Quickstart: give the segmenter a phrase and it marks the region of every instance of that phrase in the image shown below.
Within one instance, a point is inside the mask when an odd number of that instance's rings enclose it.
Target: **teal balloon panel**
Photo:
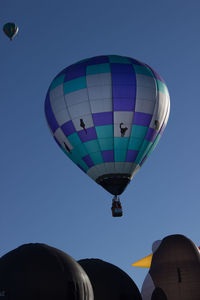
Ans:
[[[54,139],[67,156],[89,176],[113,195],[118,195],[122,193],[130,181],[156,146],[167,124],[170,108],[170,100],[167,86],[159,75],[147,65],[132,58],[115,55],[108,55],[85,59],[66,68],[55,77],[48,90],[45,102],[45,113],[48,124]]]

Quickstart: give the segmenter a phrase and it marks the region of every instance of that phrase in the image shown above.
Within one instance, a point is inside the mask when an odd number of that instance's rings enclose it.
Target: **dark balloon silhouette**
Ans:
[[[36,243],[23,245],[0,258],[0,296],[3,299],[22,300],[20,299],[33,300],[93,300],[93,292],[91,284],[85,272],[77,262],[72,257],[57,249],[43,244]]]
[[[150,263],[150,268],[142,287],[142,294],[143,300],[200,300],[200,253],[198,248],[188,237],[177,234],[168,236],[158,243],[153,251],[152,260]],[[142,265],[142,259],[133,265],[137,266]],[[147,257],[145,259],[146,262]]]
[[[132,279],[123,271],[119,268],[114,265],[104,261],[97,259],[84,259],[79,261],[79,263],[83,268],[87,274],[90,280],[93,287],[94,295],[94,300],[140,300],[142,299],[139,291],[136,285]]]
[[[3,30],[6,35],[10,38],[11,41],[13,37],[17,34],[19,29],[15,23],[13,23],[9,22],[11,23],[7,23],[3,26]]]

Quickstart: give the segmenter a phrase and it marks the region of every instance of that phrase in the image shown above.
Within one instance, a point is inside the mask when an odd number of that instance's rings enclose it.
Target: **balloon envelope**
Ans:
[[[151,266],[148,274],[143,284],[142,291],[143,300],[150,300],[148,299],[157,300],[164,299],[177,300],[185,300],[189,299],[196,300],[200,299],[200,291],[199,287],[200,283],[200,256],[198,248],[190,239],[185,236],[177,234],[168,236],[163,239],[158,248],[153,254]]]
[[[89,58],[72,65],[61,71],[53,80],[48,90],[45,102],[45,113],[48,124],[54,139],[63,151],[78,167],[110,193],[114,195],[120,195],[158,143],[168,120],[170,108],[170,103],[168,89],[162,78],[147,65],[132,58],[114,55],[108,55]]]
[[[18,32],[18,28],[16,24],[14,23],[7,23],[3,26],[3,30],[6,35],[12,40],[12,39]]]
[[[93,294],[92,287],[87,275],[78,263],[71,257],[58,249],[42,244],[26,244],[8,253],[0,258],[0,295],[3,299],[22,300],[20,299],[41,300],[49,299],[47,300],[93,300]]]
[[[90,280],[93,287],[94,295],[94,299],[97,300],[142,300],[139,290],[134,282],[126,273],[116,266],[107,262],[97,259],[84,259],[79,261],[79,263],[83,268],[87,274]]]

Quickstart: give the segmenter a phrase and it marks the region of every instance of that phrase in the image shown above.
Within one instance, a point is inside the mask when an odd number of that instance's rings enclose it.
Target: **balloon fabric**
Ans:
[[[22,300],[20,299],[39,300],[66,300],[93,300],[93,292],[92,287],[87,275],[81,267],[72,257],[57,249],[44,244],[34,243],[36,244],[25,244],[10,252],[0,258],[0,296],[3,299]]]
[[[76,63],[62,70],[53,80],[47,92],[45,103],[45,116],[51,132],[56,142],[66,155],[85,173],[110,193],[116,196],[122,194],[126,187],[156,146],[167,124],[170,108],[170,100],[167,87],[162,78],[149,66],[132,58],[115,55],[107,55],[89,58]]]
[[[93,287],[94,295],[94,299],[97,300],[142,300],[140,293],[136,285],[132,279],[123,271],[121,269],[114,265],[99,259],[83,259],[78,261],[87,274],[90,280]]]

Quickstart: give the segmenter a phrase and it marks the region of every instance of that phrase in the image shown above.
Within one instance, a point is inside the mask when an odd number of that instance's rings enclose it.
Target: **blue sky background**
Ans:
[[[1,105],[0,114],[1,141],[0,154],[0,256],[22,244],[32,242],[42,242],[58,248],[66,252],[76,259],[89,258],[100,258],[116,265],[128,273],[140,288],[148,269],[141,269],[130,267],[133,262],[151,253],[152,242],[167,235],[178,233],[186,235],[198,245],[200,244],[199,225],[199,213],[200,209],[199,194],[200,183],[199,176],[200,163],[199,156],[200,143],[199,132],[200,41],[199,36],[200,20],[199,16],[200,2],[176,0],[163,1],[133,0],[84,0],[55,0],[12,0],[0,2],[0,27],[13,20],[19,27],[19,33],[11,43],[1,30],[0,35],[0,101]],[[167,127],[158,145],[121,197],[125,215],[121,218],[112,218],[110,209],[112,196],[89,178],[63,154],[54,141],[48,129],[44,115],[44,100],[51,81],[63,68],[79,60],[89,57],[104,54],[115,54],[133,57],[148,64],[162,76],[167,84],[171,98],[171,113]]]

